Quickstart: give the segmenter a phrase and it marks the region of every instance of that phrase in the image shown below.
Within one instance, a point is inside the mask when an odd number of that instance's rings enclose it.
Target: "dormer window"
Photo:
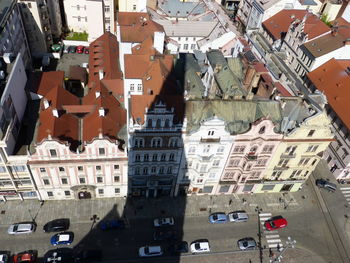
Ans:
[[[208,134],[208,136],[213,136],[214,135],[214,131],[209,131]]]
[[[259,133],[260,134],[264,134],[265,132],[265,126],[264,126],[260,128]]]

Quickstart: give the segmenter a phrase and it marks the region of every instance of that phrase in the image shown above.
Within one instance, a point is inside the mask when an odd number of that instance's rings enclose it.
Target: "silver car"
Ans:
[[[238,246],[240,249],[241,250],[247,250],[256,249],[257,247],[257,245],[254,239],[255,238],[250,237],[246,237],[246,238],[241,239],[237,241]]]
[[[36,229],[36,225],[32,222],[25,222],[21,223],[17,223],[12,225],[8,228],[8,234],[14,235],[21,234],[25,234],[34,232]]]

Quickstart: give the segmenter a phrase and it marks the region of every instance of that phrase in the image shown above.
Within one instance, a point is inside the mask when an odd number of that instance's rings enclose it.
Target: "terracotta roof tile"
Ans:
[[[165,32],[162,26],[156,23],[150,19],[148,13],[130,12],[119,12],[117,19],[118,25],[120,26],[121,40],[123,42],[141,43],[143,41],[148,37],[154,34],[154,32]]]
[[[104,75],[104,79],[113,79],[122,78],[122,72],[120,68],[119,59],[119,45],[117,39],[114,35],[109,32],[106,32],[101,36],[91,43],[89,47],[90,51],[89,58],[89,82],[98,81],[99,79],[99,71],[103,69]]]
[[[35,88],[34,86],[32,91],[40,95],[45,96],[46,93],[50,91],[53,87],[61,87],[63,86],[64,78],[64,71],[51,71],[49,72],[42,72],[42,74],[38,75],[36,75],[36,78],[35,82],[40,85]]]
[[[304,28],[304,33],[308,34],[308,39],[312,39],[316,37],[325,33],[331,29],[325,24],[314,14],[310,13],[306,10],[297,10],[293,9],[289,10],[285,9],[263,22],[263,26],[265,29],[272,37],[275,40],[281,39],[281,34],[288,31],[289,27],[294,21],[298,20],[302,21],[305,15],[307,15]]]
[[[307,74],[308,77],[318,90],[322,91],[326,95],[328,102],[338,116],[349,129],[350,127],[350,116],[349,112],[350,90],[350,60],[337,60],[333,58],[327,62],[311,72]]]

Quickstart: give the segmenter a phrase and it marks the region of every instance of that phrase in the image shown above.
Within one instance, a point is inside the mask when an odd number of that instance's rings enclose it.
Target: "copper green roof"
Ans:
[[[279,102],[266,100],[257,101],[235,100],[188,100],[186,104],[187,132],[192,133],[199,129],[202,122],[215,116],[225,121],[226,125],[226,130],[231,134],[240,134],[246,132],[250,129],[251,123],[263,118],[269,119],[276,124],[275,131],[280,132],[280,123],[282,120],[281,108]]]

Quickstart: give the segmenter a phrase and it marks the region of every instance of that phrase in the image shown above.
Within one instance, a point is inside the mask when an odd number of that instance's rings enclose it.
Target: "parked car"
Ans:
[[[70,46],[66,45],[65,44],[63,51],[63,53],[69,53]]]
[[[56,219],[49,222],[45,224],[43,228],[44,232],[54,232],[65,231],[69,229],[70,224],[70,220],[67,218],[64,218],[60,219]]]
[[[13,256],[13,263],[23,263],[21,262],[28,263],[34,263],[37,259],[37,251],[33,250],[28,250],[19,253]]]
[[[320,187],[318,188],[323,188],[331,192],[335,192],[337,188],[336,184],[335,184],[323,179],[317,179],[316,182],[316,186]]]
[[[245,250],[256,249],[257,247],[257,245],[254,239],[255,238],[250,237],[246,237],[246,238],[241,239],[237,241],[238,246],[240,249],[241,250]]]
[[[53,262],[59,263],[57,262],[66,263],[73,263],[73,249],[66,247],[62,247],[64,248],[59,248],[47,251],[44,255],[44,258],[43,263],[55,263]],[[60,261],[58,260],[59,258],[60,260]]]
[[[10,259],[10,255],[11,255],[10,251],[0,251],[0,263],[8,263]]]
[[[210,252],[210,248],[209,241],[206,239],[198,239],[200,240],[193,241],[190,246],[191,253],[201,253]]]
[[[69,53],[76,53],[76,48],[77,50],[76,46],[70,46],[69,49]]]
[[[224,213],[214,213],[209,216],[209,222],[213,224],[220,223],[226,223],[227,221],[227,215]]]
[[[176,238],[176,232],[171,230],[164,231],[160,230],[156,231],[155,230],[153,237],[155,241],[171,240],[175,240]]]
[[[265,221],[264,225],[266,229],[267,230],[269,231],[278,229],[286,227],[288,224],[287,220],[281,216],[274,216],[276,217],[272,217],[266,221]]]
[[[84,51],[85,54],[89,54],[89,48],[86,47]]]
[[[158,218],[154,219],[154,225],[155,227],[170,226],[174,225],[174,218],[170,217],[168,218]]]
[[[169,246],[169,251],[171,254],[175,254],[188,253],[188,243],[185,241],[179,241],[181,242],[174,243]]]
[[[100,223],[100,229],[103,230],[117,229],[121,229],[125,228],[125,224],[124,220],[105,220]]]
[[[236,212],[232,212],[228,214],[228,220],[231,222],[244,222],[248,221],[249,218],[247,213],[244,211],[234,211]]]
[[[139,256],[142,257],[152,257],[159,256],[163,255],[163,252],[160,246],[144,246],[139,249]]]
[[[12,234],[14,235],[21,234],[25,234],[34,232],[36,229],[36,224],[32,222],[21,222],[23,223],[18,223],[11,225],[8,229],[8,234]]]
[[[51,244],[55,246],[58,245],[69,245],[73,242],[74,238],[74,233],[72,232],[61,232],[56,234],[51,237]]]
[[[84,51],[85,47],[81,45],[77,46],[76,52],[80,54],[84,53]]]
[[[89,249],[88,250],[84,249],[86,250],[81,250],[76,253],[74,257],[74,259],[75,263],[88,263],[92,262],[101,261],[102,259],[102,252],[101,250]]]

